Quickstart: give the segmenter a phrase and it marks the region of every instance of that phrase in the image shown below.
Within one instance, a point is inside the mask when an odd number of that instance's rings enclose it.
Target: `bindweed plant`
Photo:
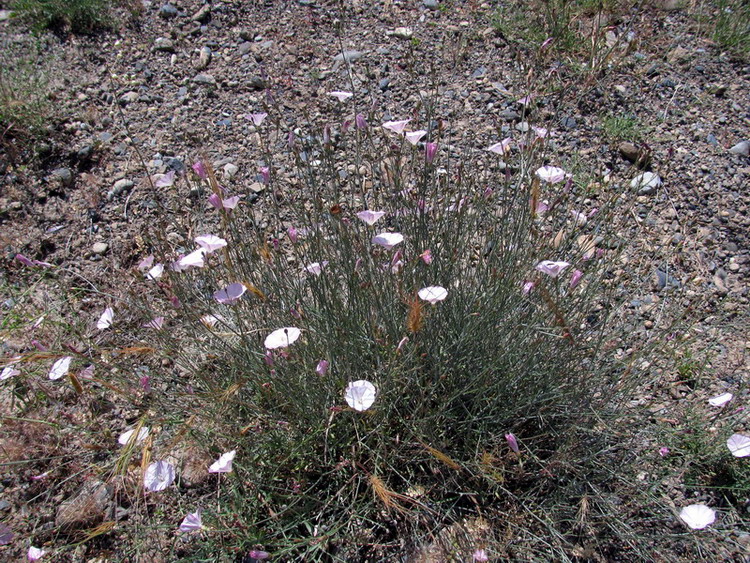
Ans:
[[[608,268],[620,250],[618,196],[603,189],[584,201],[570,174],[558,166],[545,165],[547,130],[536,128],[519,138],[501,140],[483,151],[453,147],[449,132],[427,109],[421,117],[374,126],[376,116],[354,113],[339,124],[293,132],[264,113],[248,114],[263,141],[257,179],[265,192],[252,209],[245,196],[220,185],[207,159],[196,162],[189,180],[204,189],[206,209],[192,214],[183,234],[196,245],[173,248],[173,243],[154,241],[154,253],[139,265],[152,289],[145,326],[166,357],[174,360],[180,377],[156,374],[148,381],[148,400],[175,423],[171,443],[188,435],[211,450],[232,475],[221,488],[215,533],[237,549],[266,549],[287,560],[363,560],[411,549],[436,531],[467,516],[482,516],[500,498],[532,516],[530,499],[551,485],[541,485],[559,469],[576,467],[587,455],[585,434],[616,406],[626,367],[601,356],[603,342],[613,337],[608,320],[622,289]],[[286,153],[294,168],[287,170],[273,156]],[[154,178],[157,186],[170,186],[175,180],[173,175]],[[332,95],[345,104],[352,94],[335,91]],[[453,557],[465,557],[469,545],[454,549]],[[407,532],[414,538],[408,547],[401,543]]]

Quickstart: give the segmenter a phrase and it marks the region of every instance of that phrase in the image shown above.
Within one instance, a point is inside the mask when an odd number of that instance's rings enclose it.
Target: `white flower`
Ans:
[[[220,456],[218,460],[211,465],[208,470],[209,473],[228,473],[232,471],[232,462],[236,455],[236,450],[232,450],[232,451],[225,453]]]
[[[371,226],[384,216],[385,216],[387,212],[381,211],[363,210],[365,211],[357,212],[356,216],[367,224]]]
[[[546,260],[539,263],[535,268],[540,271],[554,278],[558,276],[563,270],[570,266],[570,264],[566,262],[562,261],[554,261]]]
[[[340,102],[343,102],[353,96],[353,93],[344,91],[333,91],[328,93],[330,95],[337,98]]]
[[[746,457],[750,456],[750,437],[740,434],[733,434],[727,441],[727,446],[734,457]]]
[[[694,504],[683,508],[679,516],[691,529],[704,529],[715,521],[715,511],[703,504]]]
[[[440,286],[430,286],[422,289],[418,291],[419,298],[430,303],[430,304],[434,305],[438,302],[443,301],[447,297],[448,291],[444,288]]]
[[[47,553],[43,549],[32,546],[30,546],[27,553],[27,559],[30,561],[37,561]]]
[[[545,166],[540,168],[536,171],[536,175],[542,180],[551,184],[562,182],[566,178],[566,174],[563,169],[551,166]]]
[[[300,337],[301,333],[300,329],[293,327],[285,327],[274,331],[267,336],[264,342],[265,348],[271,350],[271,349],[284,348],[292,344]]]
[[[382,126],[387,129],[395,133],[399,134],[403,134],[406,126],[409,123],[410,119],[399,121],[391,121],[383,123]]]
[[[708,400],[709,404],[713,406],[719,407],[723,406],[733,399],[733,393],[725,393],[718,396],[712,398]]]
[[[377,235],[372,238],[372,243],[378,245],[382,246],[387,249],[390,249],[404,240],[404,236],[399,233],[382,233]]]
[[[159,263],[154,266],[149,270],[145,276],[145,278],[154,281],[159,279],[163,275],[164,268],[163,264]]]
[[[15,369],[15,364],[4,367],[0,375],[0,381],[8,379],[21,373],[19,370]]]
[[[428,133],[424,130],[420,130],[418,131],[409,132],[405,133],[406,140],[413,145],[415,145],[420,141],[422,137]]]
[[[348,405],[355,410],[362,412],[370,408],[375,400],[377,392],[375,386],[367,380],[358,380],[348,384],[345,390],[344,397]]]
[[[132,437],[135,432],[135,429],[131,429],[124,432],[120,435],[118,439],[118,443],[123,446],[128,444]],[[137,436],[134,441],[135,444],[141,444],[148,436],[151,430],[147,427],[141,427],[139,431]]]
[[[144,486],[146,491],[157,492],[165,489],[171,485],[175,478],[175,470],[173,465],[165,461],[156,461],[149,465],[144,475]]]
[[[227,246],[227,241],[217,236],[209,234],[199,236],[194,239],[197,244],[205,251],[205,254],[209,254],[215,252],[215,251]]]
[[[179,531],[184,532],[200,531],[203,528],[201,514],[201,509],[199,508],[193,513],[189,513],[183,520],[179,527]]]
[[[113,310],[111,307],[107,307],[102,314],[99,319],[96,326],[99,330],[103,330],[111,327],[113,320]]]
[[[65,357],[61,358],[54,363],[48,375],[49,379],[53,380],[57,380],[63,377],[67,374],[69,370],[70,364],[73,358],[70,355]]]

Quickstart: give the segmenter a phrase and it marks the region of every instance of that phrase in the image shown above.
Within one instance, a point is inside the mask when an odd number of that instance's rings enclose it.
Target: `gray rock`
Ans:
[[[423,5],[424,7],[429,9],[434,10],[438,9],[438,0],[423,0]]]
[[[85,483],[74,498],[64,501],[59,507],[56,514],[55,523],[57,527],[70,529],[91,526],[103,521],[112,506],[112,500],[115,488],[97,479],[90,479]]]
[[[204,85],[216,85],[216,80],[213,75],[202,73],[197,75],[193,78],[193,82]]]
[[[76,152],[76,156],[79,161],[87,161],[91,158],[94,149],[93,145],[86,145],[80,149]]]
[[[510,109],[505,109],[499,112],[498,116],[505,121],[512,122],[510,121],[515,121],[520,119],[520,114],[514,110]]]
[[[380,80],[378,85],[380,90],[385,92],[389,89],[390,85],[390,79],[386,78],[384,78]]]
[[[750,141],[746,140],[738,143],[729,149],[729,153],[745,156],[750,156]]]
[[[117,180],[113,186],[112,191],[113,195],[119,195],[119,194],[129,190],[134,186],[134,182],[131,180],[125,179]]]
[[[171,19],[177,17],[179,13],[178,9],[174,6],[168,3],[161,6],[159,10],[159,16],[165,19]]]
[[[73,181],[73,176],[71,170],[68,168],[60,168],[53,170],[52,174],[63,186],[68,187],[72,185]]]
[[[239,169],[236,165],[231,163],[227,163],[223,168],[224,174],[227,179],[231,178],[236,175]]]
[[[249,188],[253,193],[257,194],[263,192],[265,189],[265,185],[264,185],[259,182],[255,182],[249,186]]]
[[[124,106],[137,101],[139,98],[139,94],[134,91],[129,91],[121,96],[119,100],[120,104]]]
[[[212,56],[212,50],[207,46],[205,46],[200,49],[199,59],[197,67],[199,70],[204,69],[209,66]]]
[[[166,52],[173,53],[175,52],[173,40],[162,37],[155,40],[153,48],[154,51]]]
[[[575,118],[571,116],[564,116],[561,121],[561,125],[563,128],[571,130],[576,128],[577,126],[577,122]]]
[[[206,23],[210,20],[211,10],[211,4],[204,4],[191,18],[192,21],[196,21],[202,23]]]
[[[656,192],[656,189],[663,183],[658,175],[651,172],[645,172],[637,176],[631,181],[631,188],[638,190],[638,195],[650,195]]]
[[[244,41],[244,42],[240,44],[238,49],[241,56],[249,53],[251,51],[252,47],[252,42],[248,41]]]
[[[240,30],[239,35],[242,40],[247,41],[251,41],[254,39],[255,35],[253,31],[249,29],[245,28],[245,29]]]
[[[101,242],[96,242],[92,247],[92,251],[93,253],[98,255],[102,255],[107,252],[109,246],[107,243]]]
[[[410,40],[413,36],[413,30],[409,27],[399,27],[395,29],[389,34],[395,37],[401,39]]]
[[[13,14],[13,12],[9,10],[0,10],[0,22],[5,21],[11,18]]]
[[[516,124],[515,128],[520,132],[524,133],[528,131],[530,127],[528,123],[528,122],[523,121],[525,122],[520,122]]]
[[[247,83],[248,87],[254,90],[264,90],[267,86],[265,80],[258,76],[253,76],[248,79]]]
[[[347,61],[348,62],[353,62],[361,58],[365,54],[359,51],[353,50],[346,50],[334,57],[334,61],[341,62]]]

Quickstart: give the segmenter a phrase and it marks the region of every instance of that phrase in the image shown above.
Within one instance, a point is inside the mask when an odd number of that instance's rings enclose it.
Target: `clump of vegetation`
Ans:
[[[110,11],[113,4],[111,0],[15,0],[11,5],[12,9],[16,12],[34,28],[38,30],[49,29],[54,30],[68,28],[74,33],[90,33],[96,30],[109,27],[112,22]]]
[[[713,34],[714,39],[722,46],[743,57],[750,57],[750,4],[742,0],[717,0],[716,8],[717,12]]]
[[[611,114],[603,119],[603,131],[606,137],[613,141],[627,141],[636,142],[641,140],[643,136],[643,128],[638,119],[634,115],[622,114]]]

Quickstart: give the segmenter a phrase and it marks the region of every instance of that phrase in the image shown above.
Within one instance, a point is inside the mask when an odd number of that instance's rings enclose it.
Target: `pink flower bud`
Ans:
[[[289,238],[292,243],[296,243],[298,239],[298,234],[297,230],[293,227],[289,227],[287,230],[287,234]]]
[[[203,162],[199,161],[193,164],[192,169],[200,179],[205,180],[208,178],[207,171]]]
[[[511,450],[516,453],[520,453],[520,451],[517,440],[513,433],[506,433],[505,437]]]
[[[357,129],[365,129],[369,126],[363,114],[359,113],[358,113],[355,118],[355,125]]]
[[[320,376],[324,376],[327,372],[329,368],[330,363],[326,360],[320,360],[316,367],[316,373]]]
[[[427,164],[431,163],[434,159],[438,150],[438,144],[433,142],[429,142],[425,144],[425,156]]]
[[[267,185],[271,182],[270,181],[271,176],[269,167],[260,167],[259,171],[261,175],[263,183]]]

